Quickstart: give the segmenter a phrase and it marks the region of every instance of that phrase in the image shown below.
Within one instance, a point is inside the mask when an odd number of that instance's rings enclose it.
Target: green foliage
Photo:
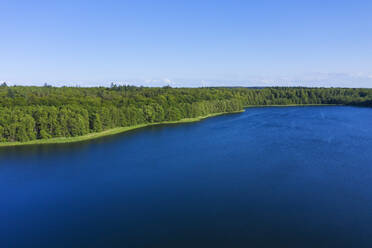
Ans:
[[[119,127],[125,127],[165,121],[175,121],[185,118],[193,118],[221,112],[232,112],[242,110],[244,106],[267,105],[316,104],[338,104],[364,106],[372,107],[372,89],[315,88],[287,88],[281,87],[267,88],[172,88],[168,86],[160,88],[152,88],[128,86],[121,86],[113,84],[110,88],[98,87],[94,88],[54,87],[47,85],[43,87],[36,87],[8,86],[4,83],[0,87],[0,142],[23,141],[61,137],[74,137]]]
[[[4,136],[4,127],[0,126],[0,142],[5,142],[6,140],[6,138]]]
[[[102,124],[100,116],[98,113],[95,113],[90,116],[90,130],[92,130],[94,132],[98,132],[102,131]]]

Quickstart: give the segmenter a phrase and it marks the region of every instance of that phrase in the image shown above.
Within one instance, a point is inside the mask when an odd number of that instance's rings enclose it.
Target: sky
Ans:
[[[372,1],[319,0],[303,1],[254,1],[217,0],[153,1],[130,0],[109,1],[34,1],[0,0],[0,82],[5,81],[9,84],[26,85],[42,85],[46,83],[54,85],[105,86],[112,83],[151,86],[197,87],[202,86],[285,86],[372,87]]]

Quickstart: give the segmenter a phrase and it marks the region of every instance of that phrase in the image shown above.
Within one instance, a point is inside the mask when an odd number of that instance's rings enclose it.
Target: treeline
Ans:
[[[314,88],[266,88],[260,89],[238,88],[173,88],[169,87],[153,88],[114,85],[110,88],[101,87],[91,88],[63,87],[59,88],[47,86],[41,87],[23,87],[19,86],[9,87],[4,85],[0,87],[0,142],[19,141],[23,142],[38,139],[44,139],[56,137],[72,137],[119,127],[166,121],[176,121],[182,119],[203,116],[214,113],[241,111],[244,106],[255,105],[321,104],[337,104],[367,106],[372,106],[372,89]]]

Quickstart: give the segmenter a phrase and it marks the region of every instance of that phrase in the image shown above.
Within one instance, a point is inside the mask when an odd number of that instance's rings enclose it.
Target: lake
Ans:
[[[372,109],[367,108],[322,106],[324,107],[249,108],[243,113],[220,116],[193,123],[147,127],[117,135],[81,143],[22,147],[0,148],[0,247],[353,247],[372,247]]]

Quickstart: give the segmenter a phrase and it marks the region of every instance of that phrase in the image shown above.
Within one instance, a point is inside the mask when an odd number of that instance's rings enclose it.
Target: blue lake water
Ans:
[[[291,107],[287,108],[249,108],[243,113],[216,117],[195,123],[149,127],[113,136],[82,143],[5,148],[0,148],[0,247],[372,247],[372,109],[351,107]]]

